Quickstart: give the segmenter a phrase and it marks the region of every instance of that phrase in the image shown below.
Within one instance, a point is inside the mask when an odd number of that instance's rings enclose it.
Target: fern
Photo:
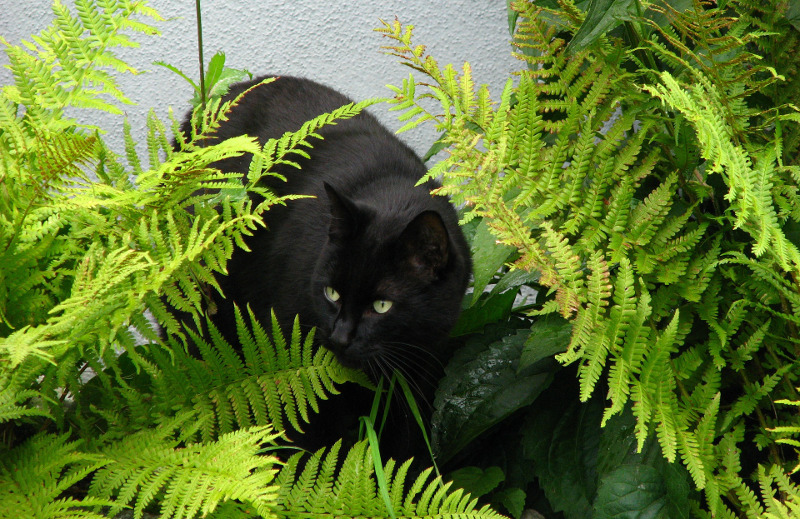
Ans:
[[[302,432],[301,422],[308,423],[310,411],[318,412],[318,400],[338,394],[334,384],[365,378],[357,372],[346,369],[336,362],[330,351],[313,346],[314,336],[313,330],[303,339],[300,334],[300,324],[296,319],[288,343],[273,313],[271,337],[249,312],[250,325],[246,325],[237,307],[236,311],[238,344],[243,348],[241,357],[209,321],[207,325],[211,343],[190,330],[189,335],[202,360],[193,359],[186,352],[187,346],[173,343],[171,349],[166,351],[154,350],[159,371],[153,373],[155,402],[163,402],[164,410],[180,401],[185,407],[195,409],[202,424],[201,436],[205,441],[243,427],[272,424],[277,430],[285,429],[284,416],[294,430]]]
[[[161,518],[273,516],[279,501],[274,479],[281,460],[265,453],[286,427],[300,431],[323,400],[337,393],[336,384],[347,381],[366,383],[364,376],[339,366],[330,353],[314,344],[314,331],[302,335],[297,321],[287,336],[277,323],[258,323],[237,313],[238,337],[224,339],[204,315],[209,290],[220,290],[215,277],[225,273],[228,258],[262,222],[268,207],[297,197],[277,197],[259,182],[279,165],[297,166],[296,157],[308,157],[322,127],[353,116],[377,100],[350,104],[307,122],[297,131],[260,145],[247,135],[218,143],[212,136],[239,99],[211,101],[207,110],[196,112],[187,136],[174,118],[166,124],[151,114],[147,118],[146,157],[140,157],[127,121],[121,125],[126,146],[123,158],[110,151],[97,129],[81,124],[82,110],[105,110],[117,115],[128,100],[116,84],[116,74],[136,72],[113,53],[117,46],[134,46],[126,32],[157,33],[146,21],[161,18],[140,1],[76,0],[73,11],[56,1],[53,25],[20,47],[3,40],[15,80],[0,93],[0,348],[0,515],[33,517],[104,517],[132,507],[135,518],[156,510]],[[253,157],[247,175],[220,172],[215,166],[221,161],[246,154]],[[182,328],[176,311],[208,333]]]
[[[761,411],[766,395],[795,393],[791,385],[797,348],[798,271],[796,172],[783,147],[782,122],[797,119],[783,80],[796,77],[796,59],[781,50],[777,34],[796,37],[779,22],[786,4],[763,7],[736,1],[726,8],[698,2],[681,12],[667,4],[654,4],[624,25],[624,40],[606,34],[591,41],[573,39],[587,15],[565,1],[548,10],[534,2],[515,2],[517,17],[514,44],[527,68],[516,73],[519,82],[507,84],[495,105],[484,86],[467,95],[472,67],[440,66],[422,45],[413,44],[411,28],[387,23],[378,31],[393,42],[385,48],[425,79],[410,77],[396,93],[395,108],[417,112],[432,96],[442,103],[442,116],[424,117],[441,131],[450,156],[430,169],[428,177],[443,176],[441,192],[466,205],[464,221],[481,216],[499,242],[518,249],[514,268],[540,272],[539,292],[548,294],[529,310],[530,317],[556,310],[573,321],[569,349],[556,357],[563,363],[577,363],[580,399],[587,401],[601,384],[609,389],[602,424],[631,407],[638,449],[655,436],[667,461],[681,460],[697,488],[703,489],[709,513],[729,517],[732,509],[756,516],[769,492],[764,485],[760,497],[741,475],[740,451],[724,451],[745,441],[739,424],[757,422],[759,450],[773,444],[765,458],[775,467],[783,466],[783,456],[765,432],[776,421],[796,423],[796,416]]]
[[[687,89],[682,88],[669,73],[664,72],[661,77],[664,86],[646,87],[653,95],[662,99],[673,108],[682,112],[695,124],[705,157],[710,163],[711,171],[719,173],[725,172],[730,190],[726,197],[730,201],[735,201],[736,217],[734,225],[750,232],[756,240],[753,246],[753,253],[759,257],[769,249],[784,269],[797,269],[800,265],[800,250],[788,240],[780,230],[771,192],[772,185],[765,178],[773,166],[768,157],[775,156],[771,149],[757,158],[758,169],[753,168],[753,161],[741,147],[737,147],[730,139],[731,133],[720,116],[719,96],[713,85],[696,84]]]
[[[373,463],[367,442],[360,442],[350,449],[340,466],[339,461],[340,443],[335,444],[326,455],[322,449],[307,459],[299,475],[303,454],[296,454],[289,459],[275,480],[279,487],[278,506],[272,510],[279,517],[311,516],[316,518],[339,517],[388,517],[385,503],[378,493]],[[431,468],[421,473],[405,491],[404,487],[410,466],[410,461],[397,466],[394,460],[389,460],[383,468],[394,517],[447,518],[493,518],[501,516],[485,505],[479,508],[476,500],[461,490],[450,491],[451,483],[442,484],[438,477],[430,482]]]
[[[266,515],[275,498],[276,488],[271,485],[276,472],[277,458],[258,454],[262,444],[277,438],[269,426],[255,427],[225,434],[214,442],[196,443],[183,443],[186,437],[182,432],[176,433],[177,427],[183,427],[188,415],[161,426],[154,431],[144,431],[130,436],[102,451],[107,463],[94,477],[88,494],[115,500],[109,512],[116,513],[135,501],[133,517],[141,517],[145,508],[158,497],[161,517],[187,518],[210,514],[222,501],[235,500],[247,502],[260,514]]]
[[[73,517],[98,519],[106,516],[91,511],[95,507],[111,504],[108,500],[93,497],[80,499],[64,494],[74,485],[109,462],[101,456],[80,452],[78,443],[68,441],[67,435],[54,435],[40,434],[33,437],[12,452],[7,452],[0,461],[0,471],[3,490],[0,494],[0,517],[11,519],[13,517],[31,517],[51,519]]]

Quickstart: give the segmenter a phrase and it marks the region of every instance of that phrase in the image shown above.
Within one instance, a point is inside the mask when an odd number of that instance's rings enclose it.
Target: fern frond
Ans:
[[[378,495],[373,462],[367,442],[360,442],[350,449],[342,463],[338,462],[341,445],[338,441],[326,455],[322,449],[306,460],[302,474],[296,475],[304,454],[296,454],[290,458],[276,479],[279,485],[278,504],[272,511],[279,517],[294,517],[298,515],[306,515],[321,519],[339,517],[390,517],[382,498]],[[431,469],[423,471],[403,494],[410,461],[395,469],[395,462],[391,459],[383,468],[396,517],[471,519],[498,518],[502,517],[485,505],[479,509],[477,501],[461,490],[452,491],[450,482],[443,485],[439,478],[430,479]]]
[[[80,452],[80,443],[68,441],[67,435],[57,435],[38,434],[14,449],[5,452],[0,459],[0,518],[33,517],[45,519],[60,519],[68,517],[79,517],[93,519],[100,519],[105,516],[92,511],[97,507],[111,505],[110,500],[94,497],[79,499],[64,496],[65,491],[111,461],[102,456]]]
[[[759,256],[769,251],[785,270],[800,269],[800,250],[788,240],[779,226],[771,192],[772,186],[767,172],[771,170],[773,164],[769,157],[775,157],[771,152],[756,157],[756,168],[752,167],[754,161],[744,148],[734,144],[731,139],[732,130],[720,116],[720,96],[714,85],[702,80],[688,90],[681,86],[676,79],[667,72],[663,72],[660,77],[662,85],[646,86],[645,89],[671,107],[682,112],[694,125],[702,145],[702,152],[714,171],[723,175],[729,188],[726,199],[734,203],[736,210],[735,227],[742,227],[756,239],[753,249],[754,255]]]
[[[156,402],[162,402],[165,409],[181,401],[183,408],[195,409],[202,418],[201,437],[208,440],[242,427],[272,424],[277,431],[289,425],[302,433],[302,422],[309,422],[309,409],[317,411],[319,399],[326,400],[330,394],[337,394],[336,385],[348,381],[362,381],[362,377],[338,364],[330,350],[313,346],[314,331],[304,337],[300,335],[299,321],[295,320],[292,330],[291,339],[288,343],[281,328],[274,319],[269,335],[249,310],[249,325],[236,307],[237,336],[242,347],[243,359],[211,322],[207,323],[209,340],[190,330],[189,338],[200,353],[203,362],[189,356],[186,352],[188,345],[171,340],[174,362],[159,352],[158,370],[154,375]]]
[[[271,442],[277,437],[269,426],[255,427],[221,435],[216,441],[203,443],[183,443],[187,435],[176,431],[192,416],[188,415],[161,425],[152,430],[136,433],[104,449],[102,453],[107,464],[94,475],[89,495],[102,499],[115,499],[110,513],[116,513],[132,504],[135,516],[141,516],[144,509],[158,497],[161,515],[178,518],[192,518],[200,514],[204,516],[214,511],[220,503],[231,499],[246,502],[262,515],[268,515],[277,495],[277,489],[272,483],[279,463],[276,458],[259,454],[262,444]]]

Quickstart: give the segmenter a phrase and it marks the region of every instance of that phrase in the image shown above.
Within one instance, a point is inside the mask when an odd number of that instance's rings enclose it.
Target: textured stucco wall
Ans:
[[[396,17],[404,23],[415,25],[416,43],[424,43],[441,64],[452,63],[460,68],[463,61],[470,61],[477,83],[488,83],[495,99],[509,73],[520,66],[510,53],[505,0],[357,0],[348,2],[311,0],[264,1],[248,0],[234,1],[204,0],[203,5],[204,48],[207,61],[218,49],[225,52],[230,66],[248,69],[255,74],[268,73],[305,76],[330,85],[356,100],[391,95],[385,84],[400,84],[411,70],[398,64],[396,58],[382,54],[379,48],[385,40],[373,31],[381,19],[389,21]],[[194,2],[187,0],[152,0],[150,4],[169,21],[157,24],[162,33],[161,37],[135,36],[142,45],[137,49],[123,49],[119,56],[146,73],[135,77],[125,76],[120,79],[121,88],[137,105],[125,107],[138,140],[143,142],[146,114],[151,108],[164,120],[169,106],[182,115],[192,94],[189,85],[176,75],[151,63],[161,59],[197,77],[197,64]],[[0,34],[14,44],[44,28],[51,19],[50,0],[0,0]],[[89,121],[105,129],[114,148],[121,151],[121,119],[92,113]],[[435,138],[433,128],[426,126],[400,136],[420,153],[424,153]],[[393,130],[399,128],[395,113],[388,112],[389,105],[373,106],[371,111]],[[0,73],[0,85],[12,81],[9,72],[4,68]],[[0,65],[8,64],[4,52],[0,57]]]

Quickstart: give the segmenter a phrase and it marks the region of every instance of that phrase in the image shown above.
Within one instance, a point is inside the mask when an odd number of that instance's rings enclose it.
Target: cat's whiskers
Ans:
[[[440,360],[433,354],[429,351],[421,347],[409,343],[397,342],[384,342],[384,350],[387,354],[391,353],[393,358],[398,361],[402,360],[408,371],[412,371],[424,375],[421,381],[434,387],[443,372],[443,366]],[[410,377],[415,379],[418,377]]]
[[[374,378],[378,379],[376,369],[380,371],[381,375],[385,381],[391,380],[393,374],[397,372],[407,380],[410,380],[408,376],[401,368],[395,367],[390,358],[382,356],[377,356],[370,359],[367,363],[367,365],[376,377]],[[405,398],[396,398],[401,403],[399,403],[406,416],[411,416],[412,413],[411,408]],[[412,388],[412,391],[419,391],[415,388]]]
[[[401,355],[398,355],[396,350],[385,349],[383,358],[386,362],[387,366],[404,378],[412,392],[416,397],[417,402],[423,401],[425,406],[432,409],[432,405],[425,396],[425,393],[422,388],[421,383],[429,384],[434,388],[435,381],[433,376],[426,370],[422,370],[418,372],[416,377],[412,376],[412,368],[418,367],[411,363]],[[406,399],[401,399],[404,403]],[[419,376],[422,373],[423,377]]]
[[[399,406],[399,408],[406,417],[412,416],[413,412],[409,403],[400,389],[394,388],[392,397],[397,403],[393,405]],[[409,381],[408,375],[402,372],[401,369],[387,365],[391,374],[386,375],[388,381],[392,376],[401,375],[405,380]],[[412,393],[416,393],[419,391],[415,387],[411,387]],[[410,382],[411,385],[414,382]],[[415,397],[416,402],[418,401]]]

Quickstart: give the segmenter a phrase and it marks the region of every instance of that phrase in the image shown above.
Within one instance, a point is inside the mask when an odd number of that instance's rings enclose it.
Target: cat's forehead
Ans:
[[[397,235],[393,238],[384,236],[373,237],[366,235],[360,239],[356,239],[338,248],[332,259],[332,277],[342,290],[351,293],[363,293],[365,298],[372,297],[376,294],[390,295],[402,292],[404,287],[403,274],[398,264],[396,241]]]

